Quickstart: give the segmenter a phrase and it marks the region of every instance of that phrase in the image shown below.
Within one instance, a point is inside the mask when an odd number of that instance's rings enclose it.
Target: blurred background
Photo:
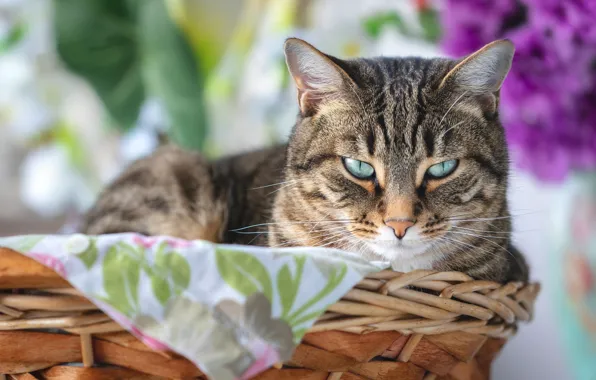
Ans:
[[[505,37],[513,40],[517,48],[513,69],[502,90],[502,116],[514,157],[510,194],[516,244],[528,257],[534,276],[545,288],[538,301],[535,319],[510,342],[494,367],[494,379],[596,379],[596,287],[593,281],[596,264],[596,1],[586,0],[223,0],[0,0],[0,236],[56,232],[91,205],[99,190],[129,162],[150,153],[164,137],[212,158],[286,140],[297,112],[294,89],[285,68],[282,47],[285,37],[302,37],[325,52],[344,58],[379,55],[464,56],[492,40]]]

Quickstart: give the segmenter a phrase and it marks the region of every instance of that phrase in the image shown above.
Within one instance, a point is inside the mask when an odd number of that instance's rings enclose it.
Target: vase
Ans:
[[[552,233],[554,257],[553,291],[557,298],[556,303],[561,325],[563,342],[575,379],[581,380],[596,379],[596,181],[596,172],[574,173],[564,185],[558,202],[552,206],[555,210]]]

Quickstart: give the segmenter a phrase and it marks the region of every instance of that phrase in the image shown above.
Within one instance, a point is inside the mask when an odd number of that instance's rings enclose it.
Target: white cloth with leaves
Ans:
[[[55,270],[114,320],[155,350],[172,350],[188,358],[214,379],[248,379],[277,362],[288,360],[297,344],[319,316],[367,274],[388,266],[381,263],[371,263],[353,254],[334,250],[317,248],[292,248],[278,249],[233,245],[218,245],[202,241],[188,241],[164,237],[147,237],[135,234],[90,236],[76,235],[23,236],[0,238],[0,245],[20,252]]]

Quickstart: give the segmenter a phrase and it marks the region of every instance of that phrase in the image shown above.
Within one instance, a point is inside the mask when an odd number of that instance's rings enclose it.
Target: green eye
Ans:
[[[369,164],[365,162],[349,158],[344,157],[342,160],[345,167],[347,171],[355,177],[359,179],[371,179],[374,175],[374,168]]]
[[[450,160],[439,163],[432,166],[428,168],[427,173],[430,177],[439,179],[447,176],[454,172],[458,164],[458,160]]]

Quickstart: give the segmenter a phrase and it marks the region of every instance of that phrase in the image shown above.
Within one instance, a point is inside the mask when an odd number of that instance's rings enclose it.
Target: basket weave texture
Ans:
[[[464,274],[456,272],[415,271],[405,274],[387,270],[368,276],[327,311],[309,331],[289,362],[277,366],[257,376],[261,380],[307,379],[314,380],[398,379],[403,380],[480,380],[490,378],[490,365],[508,337],[515,333],[518,321],[528,321],[532,318],[533,305],[540,289],[539,284],[503,283],[476,281]],[[31,259],[11,250],[0,248],[0,373],[0,377],[19,379],[189,379],[206,377],[191,362],[173,353],[154,352],[110,319],[54,272]],[[63,363],[82,363],[82,366],[67,366]]]

